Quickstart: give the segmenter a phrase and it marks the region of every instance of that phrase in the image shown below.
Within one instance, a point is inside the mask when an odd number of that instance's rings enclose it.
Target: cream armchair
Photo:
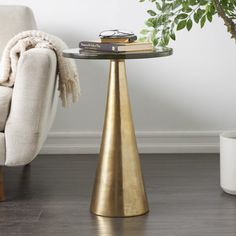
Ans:
[[[0,86],[0,166],[14,166],[25,165],[32,161],[39,152],[46,138],[55,116],[58,99],[56,74],[57,62],[55,53],[49,49],[41,49],[31,49],[25,52],[21,57],[18,65],[15,86],[11,88]],[[0,31],[0,56],[9,39],[19,32],[32,29],[36,29],[36,23],[32,12],[28,7],[20,6],[0,6],[0,20],[1,24]],[[4,194],[2,174],[2,167],[0,167],[0,200],[4,200]]]

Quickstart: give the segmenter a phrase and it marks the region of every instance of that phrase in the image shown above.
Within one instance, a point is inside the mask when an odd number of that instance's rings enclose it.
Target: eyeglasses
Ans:
[[[112,30],[102,31],[99,35],[100,38],[115,37],[113,38],[125,37],[134,35],[134,33],[130,31],[122,30],[115,29],[117,30]]]

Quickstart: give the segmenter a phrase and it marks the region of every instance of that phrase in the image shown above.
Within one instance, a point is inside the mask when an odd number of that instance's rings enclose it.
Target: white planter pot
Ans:
[[[231,194],[236,195],[236,132],[225,132],[220,135],[220,183],[223,190],[227,193]]]

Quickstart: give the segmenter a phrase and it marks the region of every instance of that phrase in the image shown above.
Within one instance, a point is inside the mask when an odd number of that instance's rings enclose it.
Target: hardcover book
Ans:
[[[152,43],[144,42],[123,43],[105,43],[93,41],[81,41],[79,44],[79,48],[89,50],[105,51],[110,52],[125,52],[138,51],[142,51],[149,50],[147,51],[153,50],[153,48]]]

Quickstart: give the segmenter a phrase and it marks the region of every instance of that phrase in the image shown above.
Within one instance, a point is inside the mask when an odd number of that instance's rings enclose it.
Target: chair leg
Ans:
[[[4,185],[3,178],[3,167],[0,166],[0,201],[4,201],[5,199]]]

